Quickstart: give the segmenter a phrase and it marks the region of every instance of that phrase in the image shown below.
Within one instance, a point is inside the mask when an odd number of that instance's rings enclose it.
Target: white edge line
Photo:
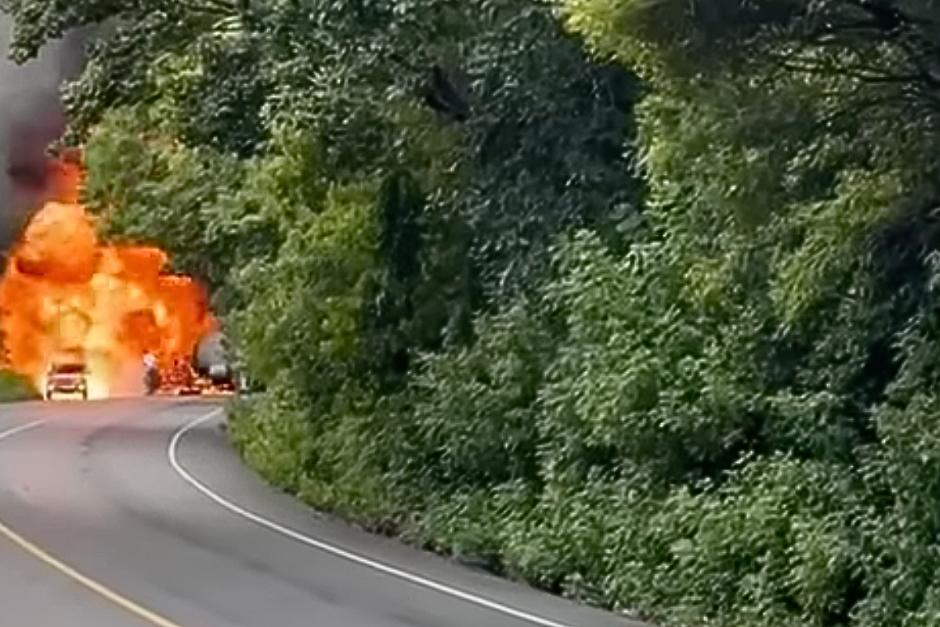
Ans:
[[[228,500],[215,492],[191,475],[180,463],[178,459],[179,443],[188,432],[221,414],[225,409],[217,408],[211,412],[195,419],[179,429],[172,437],[167,452],[169,461],[172,467],[188,484],[220,506],[256,524],[306,545],[340,558],[385,574],[492,611],[543,627],[572,627],[574,626],[555,622],[450,586],[397,568],[310,537],[250,511]]]
[[[45,420],[37,420],[32,422],[16,427],[0,433],[0,440],[4,440],[19,434],[39,427],[45,424]]]

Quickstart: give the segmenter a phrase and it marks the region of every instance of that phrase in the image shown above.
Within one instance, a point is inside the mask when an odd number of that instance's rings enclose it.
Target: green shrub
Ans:
[[[233,443],[248,463],[255,468],[270,482],[292,492],[299,490],[304,481],[312,442],[310,427],[302,410],[302,401],[289,386],[275,385],[270,387],[262,397],[237,405],[230,415],[230,436]]]
[[[9,402],[36,399],[40,397],[31,381],[26,378],[7,370],[0,370],[0,402]]]
[[[402,430],[401,442],[390,442],[396,452],[390,468],[390,478],[408,486],[419,486],[435,495],[492,488],[507,482],[537,480],[538,432],[534,406],[546,367],[554,351],[551,335],[532,307],[520,302],[504,312],[479,319],[476,330],[478,338],[471,346],[429,356],[419,365],[395,417]]]

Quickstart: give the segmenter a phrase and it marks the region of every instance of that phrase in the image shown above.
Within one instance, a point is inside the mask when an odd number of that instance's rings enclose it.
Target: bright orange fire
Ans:
[[[102,245],[98,240],[92,220],[78,201],[82,170],[74,159],[54,162],[49,199],[29,223],[18,245],[13,249],[0,285],[0,323],[10,368],[31,378],[41,390],[49,367],[53,363],[82,361],[90,370],[89,391],[91,398],[138,393],[143,389],[142,356],[148,351],[155,353],[164,369],[177,360],[189,362],[201,337],[217,328],[203,288],[191,278],[162,274],[168,256],[158,248]]]

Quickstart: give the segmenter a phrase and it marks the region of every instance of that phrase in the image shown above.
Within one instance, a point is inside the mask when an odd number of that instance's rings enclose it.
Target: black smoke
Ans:
[[[0,12],[0,137],[0,257],[4,256],[31,214],[41,203],[46,184],[46,148],[62,135],[66,121],[60,98],[60,89],[63,82],[76,76],[82,67],[84,46],[88,34],[84,32],[75,32],[45,46],[36,59],[22,65],[17,65],[7,59],[12,20]]]

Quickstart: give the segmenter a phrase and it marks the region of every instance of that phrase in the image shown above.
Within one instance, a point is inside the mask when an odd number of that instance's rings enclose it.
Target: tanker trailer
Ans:
[[[210,333],[203,337],[198,344],[194,358],[194,368],[200,379],[206,380],[213,389],[234,392],[240,388],[238,374],[228,340],[223,333],[218,331]]]

